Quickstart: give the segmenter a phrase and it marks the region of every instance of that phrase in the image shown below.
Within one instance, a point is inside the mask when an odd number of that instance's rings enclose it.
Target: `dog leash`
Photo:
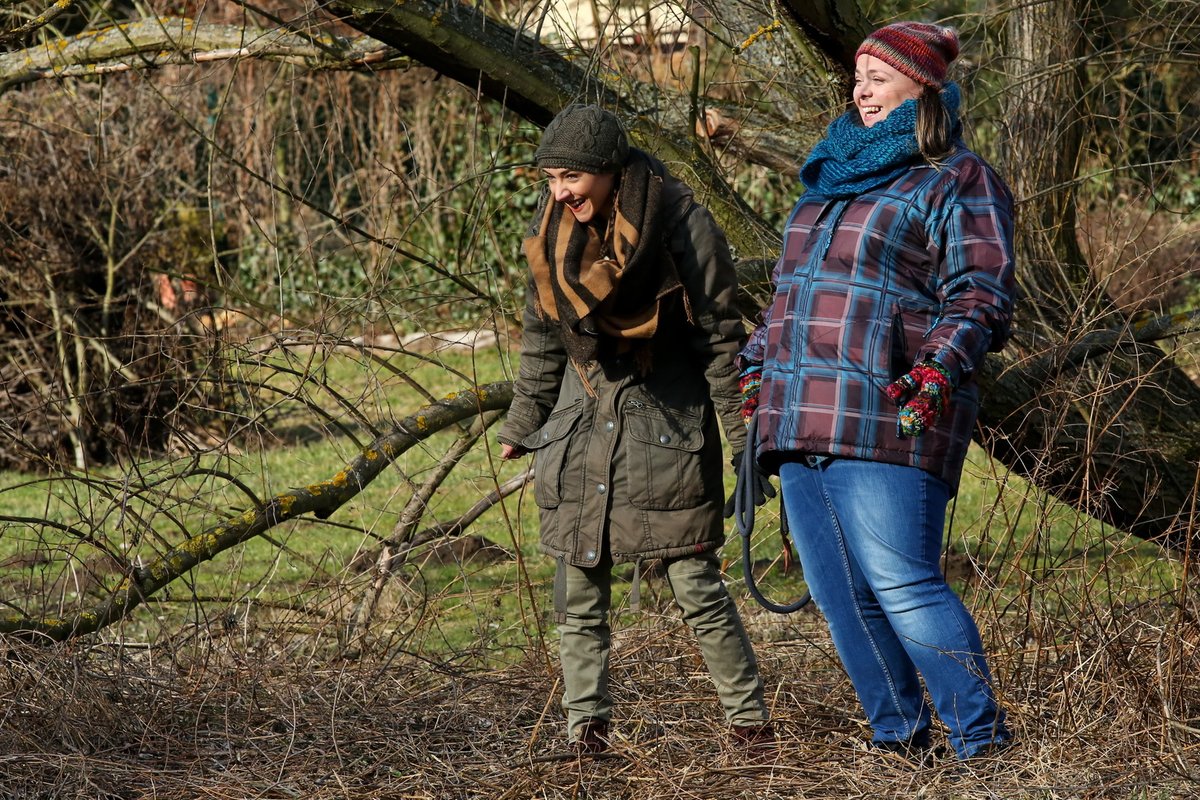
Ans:
[[[755,521],[754,484],[757,478],[754,451],[757,440],[757,411],[748,422],[746,451],[738,467],[734,492],[734,521],[742,540],[743,567],[747,586],[752,596],[765,608],[775,613],[786,614],[799,610],[811,600],[811,594],[807,591],[793,603],[786,605],[778,605],[767,598],[759,591],[754,577],[751,550],[751,539]],[[790,554],[789,528],[781,489],[779,493],[780,507],[781,533],[784,543],[786,563]]]

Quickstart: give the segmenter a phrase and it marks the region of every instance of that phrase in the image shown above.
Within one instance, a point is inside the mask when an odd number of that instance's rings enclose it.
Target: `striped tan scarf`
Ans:
[[[644,371],[649,368],[649,348],[645,346],[658,328],[664,300],[683,287],[668,249],[664,245],[661,164],[636,150],[624,169],[607,231],[602,237],[593,226],[578,223],[562,204],[548,199],[537,233],[524,240],[523,247],[530,264],[539,314],[559,324],[566,352],[578,368],[608,353],[621,354],[636,350],[638,365]]]

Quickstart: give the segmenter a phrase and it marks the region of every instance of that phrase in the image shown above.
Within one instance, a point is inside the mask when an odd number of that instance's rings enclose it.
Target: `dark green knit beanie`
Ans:
[[[619,120],[611,113],[593,105],[573,104],[563,109],[546,128],[535,154],[536,165],[539,169],[550,168],[575,170],[592,173],[612,173],[620,171],[628,155],[629,147],[627,136]]]

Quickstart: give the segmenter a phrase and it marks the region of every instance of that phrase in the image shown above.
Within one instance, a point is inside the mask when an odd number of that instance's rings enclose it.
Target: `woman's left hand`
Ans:
[[[761,377],[762,365],[754,364],[743,370],[739,378],[739,383],[742,399],[742,415],[744,424],[748,426],[758,405],[758,397],[761,386]]]
[[[886,395],[900,406],[897,419],[897,434],[900,438],[917,437],[933,426],[948,409],[953,386],[949,373],[938,362],[930,360],[923,362],[885,388]]]

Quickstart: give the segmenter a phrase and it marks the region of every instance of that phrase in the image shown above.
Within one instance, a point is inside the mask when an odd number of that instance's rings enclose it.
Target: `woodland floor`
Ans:
[[[524,662],[493,671],[459,669],[402,654],[351,660],[301,658],[295,642],[254,644],[201,631],[184,646],[143,648],[91,642],[44,648],[9,643],[0,674],[0,798],[389,798],[415,800],[470,798],[699,798],[1140,798],[1200,797],[1200,730],[1181,722],[1163,723],[1161,669],[1191,668],[1158,648],[1159,675],[1138,660],[1154,649],[1154,626],[1148,617],[1126,627],[1102,645],[1076,634],[1075,647],[997,648],[992,660],[1019,744],[997,758],[965,766],[947,758],[920,765],[865,750],[866,730],[817,613],[806,609],[780,627],[755,608],[747,612],[781,738],[777,758],[755,765],[730,745],[714,694],[686,629],[666,615],[646,614],[615,636],[612,678],[616,698],[615,745],[607,756],[580,760],[565,755],[555,660],[538,648]],[[988,637],[1003,640],[1021,633],[1004,630]],[[1171,703],[1187,703],[1176,691]]]

